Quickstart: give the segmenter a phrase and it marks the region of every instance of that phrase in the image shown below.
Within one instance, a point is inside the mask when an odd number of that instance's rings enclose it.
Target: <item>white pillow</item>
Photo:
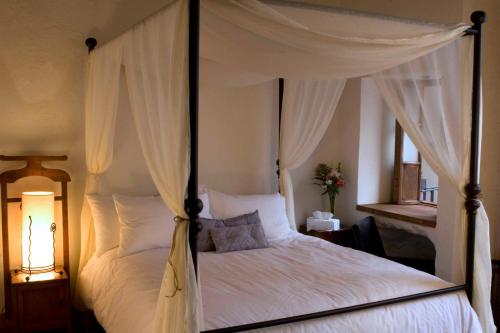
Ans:
[[[173,234],[175,228],[174,215],[164,203],[160,196],[135,197],[114,194],[113,197],[119,219],[120,225],[118,256],[121,257],[150,249],[171,246],[172,242]]]
[[[98,257],[109,250],[118,246],[119,244],[119,238],[120,226],[118,217],[113,199],[110,195],[88,194],[86,198],[89,204],[93,219],[95,231],[96,243],[96,256]]]
[[[285,237],[289,234],[290,228],[289,222],[286,215],[285,202],[284,198],[279,193],[268,195],[231,195],[209,190],[210,205],[212,214],[215,219],[225,219],[251,213],[257,210],[267,239],[277,239]]]
[[[212,216],[210,212],[210,205],[209,196],[207,192],[206,192],[199,194],[199,198],[202,202],[203,204],[203,208],[201,212],[200,213],[200,217],[205,218],[212,219]]]
[[[119,243],[118,256],[121,257],[150,249],[162,247],[170,247],[172,243],[173,234],[175,227],[174,214],[165,204],[160,196],[150,196],[142,197],[113,194],[113,198],[119,220],[120,229],[119,234]],[[208,193],[203,193],[198,196],[205,206],[199,216],[206,218],[211,218]]]

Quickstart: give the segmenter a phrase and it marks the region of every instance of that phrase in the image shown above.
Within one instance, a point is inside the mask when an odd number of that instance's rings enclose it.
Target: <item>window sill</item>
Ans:
[[[436,227],[437,211],[437,207],[423,204],[407,205],[388,204],[382,203],[376,204],[369,204],[357,205],[357,210],[366,212],[399,220],[424,226],[434,228]]]

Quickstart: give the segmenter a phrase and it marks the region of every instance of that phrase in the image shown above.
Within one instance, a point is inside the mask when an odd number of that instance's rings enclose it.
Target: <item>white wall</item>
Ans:
[[[202,70],[200,92],[199,129],[199,183],[215,190],[236,194],[261,193],[275,193],[278,189],[278,179],[276,173],[276,164],[278,144],[278,108],[277,80],[246,86],[237,86],[211,85],[205,75],[206,71]],[[156,194],[157,191],[150,176],[141,150],[131,112],[125,80],[122,76],[117,121],[113,161],[109,170],[100,177],[101,186],[103,192],[141,195]]]
[[[341,190],[336,202],[336,215],[349,224],[354,223],[358,215],[355,209],[357,198],[357,180],[359,124],[360,90],[360,79],[348,81],[330,125],[324,137],[318,147],[307,161],[300,167],[291,171],[295,195],[296,221],[297,225],[303,224],[312,211],[319,210],[328,210],[327,197],[320,197],[321,191],[319,187],[313,184],[314,170],[319,163],[327,163],[334,166],[340,161],[343,166],[343,171],[346,184],[345,188]]]
[[[199,156],[200,166],[199,181],[208,187],[224,192],[237,194],[260,193],[272,193],[278,191],[278,184],[276,160],[278,155],[278,108],[277,79],[263,84],[240,87],[211,86],[207,84],[201,85],[200,96],[200,139]]]
[[[358,193],[357,196],[357,204],[383,203],[391,201],[392,183],[394,166],[395,124],[395,118],[390,112],[382,97],[378,91],[374,81],[370,78],[363,78],[361,82],[360,128],[358,177],[357,184]]]
[[[135,195],[149,195],[158,193],[151,177],[148,171],[140,145],[138,135],[135,126],[130,108],[130,104],[124,77],[122,76],[121,82],[115,135],[113,156],[113,160],[107,172],[101,175],[99,179],[100,185],[100,189],[103,193],[107,193],[111,194],[115,193]]]

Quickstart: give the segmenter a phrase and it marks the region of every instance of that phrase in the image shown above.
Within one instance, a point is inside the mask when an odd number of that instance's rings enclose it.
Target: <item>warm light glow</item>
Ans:
[[[22,269],[27,272],[30,266],[33,272],[53,269],[54,263],[53,234],[51,230],[51,224],[54,223],[54,193],[50,192],[22,192],[22,199]],[[30,215],[31,217],[31,229],[30,226]],[[31,230],[31,238],[30,235],[30,228]],[[31,244],[31,252],[30,249],[30,242]]]

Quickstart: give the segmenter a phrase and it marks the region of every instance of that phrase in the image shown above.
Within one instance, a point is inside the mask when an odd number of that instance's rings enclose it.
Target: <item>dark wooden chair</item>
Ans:
[[[368,216],[360,221],[359,223],[351,227],[353,242],[353,248],[365,252],[414,268],[426,272],[435,276],[435,266],[433,260],[429,260],[416,258],[394,257],[387,256],[377,227],[374,219],[372,216]]]
[[[358,224],[352,226],[353,244],[355,249],[375,255],[381,257],[385,258],[386,256],[382,241],[373,217],[369,216],[360,221]]]

